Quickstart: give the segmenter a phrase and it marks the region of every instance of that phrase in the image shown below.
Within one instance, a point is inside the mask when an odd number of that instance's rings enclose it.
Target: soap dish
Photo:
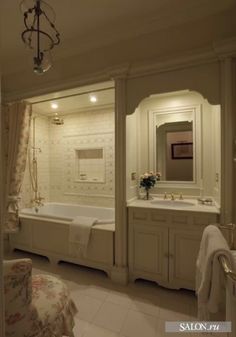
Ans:
[[[209,206],[213,205],[213,200],[210,198],[198,198],[199,203],[203,205],[209,205]]]

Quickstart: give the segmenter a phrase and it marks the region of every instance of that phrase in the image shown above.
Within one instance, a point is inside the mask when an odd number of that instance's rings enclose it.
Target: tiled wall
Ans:
[[[42,196],[48,201],[87,204],[108,207],[114,207],[114,114],[112,109],[103,110],[79,112],[63,116],[64,121],[64,125],[53,125],[50,119],[40,118],[36,119],[36,146],[38,146],[43,150],[38,155],[38,164],[39,188]],[[85,182],[78,181],[76,150],[81,149],[89,149],[92,148],[102,148],[104,155],[104,182]],[[30,188],[28,168],[27,170],[22,191],[23,201],[28,203],[27,192]]]

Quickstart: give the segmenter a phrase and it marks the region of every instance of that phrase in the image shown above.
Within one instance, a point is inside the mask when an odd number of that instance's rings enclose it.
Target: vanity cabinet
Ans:
[[[147,226],[140,224],[136,224],[133,233],[133,239],[130,243],[130,258],[133,262],[133,269],[137,274],[142,274],[144,278],[150,279],[155,281],[157,279],[166,282],[168,279],[168,266],[166,262],[167,257],[166,253],[168,250],[168,229],[160,226]]]
[[[197,230],[193,230],[190,232],[186,229],[180,229],[170,228],[169,232],[169,285],[173,288],[179,288],[194,289],[195,283],[195,276],[196,262],[200,245],[202,233],[201,229]]]
[[[129,229],[129,277],[131,281],[140,278],[154,281],[163,286],[176,289],[183,288],[195,290],[195,274],[196,262],[203,230],[207,224],[218,222],[218,214],[214,213],[181,211],[175,210],[128,207]]]

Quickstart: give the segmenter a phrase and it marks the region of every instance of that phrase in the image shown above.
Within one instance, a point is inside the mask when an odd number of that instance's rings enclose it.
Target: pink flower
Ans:
[[[14,324],[18,321],[19,321],[25,317],[23,316],[18,312],[13,315],[10,315],[6,320],[7,324],[10,325]]]

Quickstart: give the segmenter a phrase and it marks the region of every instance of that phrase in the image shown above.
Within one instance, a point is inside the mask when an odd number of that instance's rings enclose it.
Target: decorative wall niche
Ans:
[[[105,163],[104,148],[83,148],[75,149],[76,166],[75,169],[75,181],[80,182],[84,182],[105,183]]]

